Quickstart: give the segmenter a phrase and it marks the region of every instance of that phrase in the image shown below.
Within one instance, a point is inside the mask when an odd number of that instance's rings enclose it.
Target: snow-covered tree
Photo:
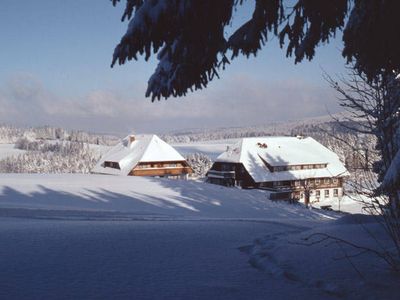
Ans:
[[[100,155],[89,147],[89,145],[81,142],[49,142],[41,140],[30,141],[24,138],[17,140],[16,146],[26,151],[25,153],[0,160],[0,172],[5,173],[89,173],[98,160]]]
[[[309,0],[255,0],[251,18],[228,37],[224,27],[231,26],[234,12],[243,9],[244,0],[127,0],[122,20],[129,20],[128,30],[115,49],[112,64],[124,64],[127,60],[136,59],[140,55],[144,55],[146,60],[154,53],[158,53],[159,64],[149,81],[146,96],[151,96],[153,100],[160,97],[181,96],[186,94],[188,90],[205,88],[209,81],[218,76],[219,70],[229,63],[228,54],[231,60],[240,55],[256,55],[265,44],[274,37],[279,38],[281,48],[286,47],[286,56],[295,56],[295,63],[300,62],[305,58],[310,60],[314,57],[316,46],[328,42],[338,31],[344,29],[343,39],[344,43],[343,55],[349,61],[354,61],[358,71],[365,73],[370,80],[384,69],[388,72],[400,70],[400,19],[397,15],[400,10],[400,2],[396,0],[339,0],[331,1]],[[115,6],[120,0],[111,0]]]
[[[0,143],[28,143],[37,140],[47,140],[70,141],[80,142],[92,144],[110,145],[114,145],[118,142],[120,138],[112,135],[97,134],[83,131],[67,130],[66,129],[48,126],[23,128],[25,127],[18,127],[7,125],[0,125]],[[17,146],[15,147],[20,149],[29,150],[22,148],[25,146],[21,145],[21,147]]]
[[[23,136],[23,130],[22,130],[19,128],[13,126],[2,124],[4,125],[0,125],[0,143],[13,143],[19,138]]]
[[[192,154],[188,154],[185,158],[190,166],[191,166],[194,172],[194,174],[200,177],[205,177],[206,174],[211,167],[212,165],[212,160],[206,155],[202,153],[193,153]]]

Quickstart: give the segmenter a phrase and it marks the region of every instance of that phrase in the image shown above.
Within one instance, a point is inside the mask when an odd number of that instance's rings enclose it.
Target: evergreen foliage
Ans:
[[[211,167],[213,163],[211,159],[206,155],[205,154],[196,152],[197,153],[192,153],[185,156],[186,160],[193,170],[195,175],[199,177],[205,177],[207,172]]]
[[[230,60],[226,55],[231,54],[231,60],[240,55],[254,55],[274,36],[278,37],[282,48],[286,47],[286,56],[294,56],[296,64],[304,59],[310,60],[314,57],[316,47],[324,43],[328,43],[338,30],[344,29],[344,44],[343,55],[349,62],[354,61],[359,72],[365,73],[370,80],[383,71],[388,73],[400,70],[400,59],[398,55],[400,51],[400,20],[396,15],[400,8],[400,2],[396,0],[337,0],[333,1],[307,0],[286,1],[282,0],[255,0],[253,13],[249,21],[243,24],[228,37],[225,33],[225,28],[231,24],[234,11],[240,9],[245,0],[127,0],[122,20],[129,20],[128,30],[114,50],[112,65],[123,64],[128,60],[136,59],[143,54],[146,60],[154,53],[158,53],[159,64],[149,81],[146,96],[151,96],[151,100],[185,95],[190,90],[204,88]],[[115,6],[121,0],[111,0]]]

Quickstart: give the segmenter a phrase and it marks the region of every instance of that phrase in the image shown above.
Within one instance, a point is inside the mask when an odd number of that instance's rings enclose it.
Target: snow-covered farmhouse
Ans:
[[[304,199],[308,201],[315,201],[339,198],[343,193],[343,181],[348,172],[335,153],[325,147],[310,137],[305,138],[300,137],[268,137],[244,138],[234,145],[230,147],[218,157],[207,175],[208,182],[231,186],[235,185],[245,187],[252,187],[265,189],[270,191],[270,199]]]
[[[193,172],[185,159],[171,146],[155,135],[129,135],[105,154],[91,172],[94,173],[130,176],[157,176],[164,177],[185,178]]]

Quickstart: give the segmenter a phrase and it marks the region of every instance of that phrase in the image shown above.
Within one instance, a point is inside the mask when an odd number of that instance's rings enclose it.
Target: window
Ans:
[[[119,164],[118,162],[105,161],[103,165],[105,167],[113,168],[116,169],[120,169]]]
[[[338,179],[337,178],[333,178],[332,180],[334,184],[337,184],[338,183]]]
[[[283,171],[285,171],[286,167],[282,166],[276,166],[278,167],[274,167],[274,171],[278,172]]]
[[[300,186],[300,181],[296,181],[294,182],[295,186]]]
[[[320,184],[320,180],[321,179],[317,178],[315,180],[315,185],[319,185]]]
[[[324,196],[327,197],[329,197],[329,193],[330,195],[329,190],[325,190],[324,192]]]
[[[319,198],[320,198],[320,190],[316,190],[316,197]]]
[[[330,183],[330,179],[329,178],[325,178],[324,180],[324,184],[329,184]]]
[[[338,189],[334,189],[333,191],[333,195],[334,197],[338,197]]]

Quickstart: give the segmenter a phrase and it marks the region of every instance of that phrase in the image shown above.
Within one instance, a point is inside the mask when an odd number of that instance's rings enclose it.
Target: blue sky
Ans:
[[[144,97],[147,81],[156,66],[156,60],[132,62],[111,69],[110,65],[113,49],[127,28],[127,23],[120,22],[124,3],[114,8],[109,0],[39,0],[35,1],[8,1],[3,3],[0,13],[0,36],[2,40],[0,62],[0,121],[20,125],[50,125],[95,131],[124,133],[131,130],[142,132],[157,132],[198,127],[254,125],[273,121],[298,119],[321,115],[339,110],[334,95],[321,78],[322,68],[331,74],[344,72],[344,61],[340,53],[341,46],[340,36],[330,44],[319,49],[313,61],[294,65],[292,58],[286,58],[283,50],[279,49],[276,40],[272,40],[257,57],[236,59],[221,75],[221,79],[211,83],[208,89],[192,93],[183,98],[152,103]],[[253,2],[248,0],[245,8],[236,15],[234,25],[245,20]]]

